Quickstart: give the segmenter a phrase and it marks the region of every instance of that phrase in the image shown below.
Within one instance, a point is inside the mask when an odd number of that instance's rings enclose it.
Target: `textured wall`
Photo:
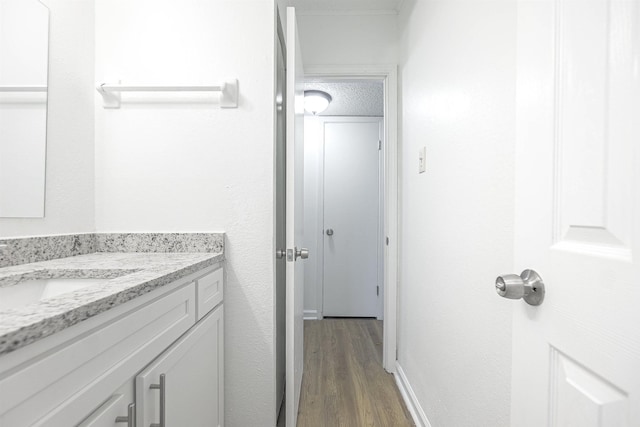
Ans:
[[[511,352],[511,302],[497,297],[493,285],[496,275],[511,271],[513,264],[513,173],[515,126],[515,2],[510,0],[470,1],[407,1],[401,16],[402,147],[401,280],[399,291],[399,361],[432,426],[509,426]],[[426,145],[426,173],[418,175],[418,151]]]
[[[94,6],[92,1],[45,0],[50,9],[48,118],[47,131],[46,188],[45,218],[0,218],[0,237],[8,237],[76,232],[89,232],[94,230],[94,114],[93,110],[94,94]]]
[[[382,81],[374,80],[336,80],[326,81],[323,79],[306,79],[304,90],[318,90],[328,93],[332,99],[327,109],[321,112],[317,113],[317,116],[344,116],[353,117],[357,116],[374,117],[382,117],[384,113],[384,85]],[[306,113],[307,117],[312,114]]]
[[[240,95],[239,109],[219,109],[215,94],[177,94],[133,95],[117,110],[106,110],[96,103],[96,226],[99,232],[223,231],[227,232],[225,307],[225,421],[228,426],[261,427],[275,424],[274,297],[274,103],[274,2],[261,0],[188,0],[177,2],[159,2],[151,0],[96,0],[96,80],[149,84],[209,84],[225,78],[238,78]]]

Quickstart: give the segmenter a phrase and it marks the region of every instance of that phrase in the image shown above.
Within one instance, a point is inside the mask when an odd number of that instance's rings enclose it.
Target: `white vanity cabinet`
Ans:
[[[161,427],[223,426],[223,339],[222,266],[215,265],[178,280],[23,348],[0,357],[0,427],[44,426],[49,427],[125,427],[129,426],[148,427],[154,423]],[[166,424],[160,425],[160,392],[164,395]],[[159,389],[159,377],[163,373],[166,380],[163,389]],[[214,293],[216,303],[212,307],[211,298]],[[210,301],[203,305],[199,299]],[[136,420],[127,420],[132,415]]]

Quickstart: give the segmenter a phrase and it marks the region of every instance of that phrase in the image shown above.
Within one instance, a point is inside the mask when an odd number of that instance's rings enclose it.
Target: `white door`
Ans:
[[[304,155],[303,149],[304,129],[304,76],[294,8],[290,7],[287,9],[286,62],[287,73],[286,92],[286,243],[287,247],[286,282],[286,426],[292,427],[296,426],[303,370],[303,305],[304,289],[303,284],[304,274],[303,265],[296,253],[303,241],[303,177]]]
[[[369,121],[325,121],[324,126],[324,213],[323,316],[380,317],[379,293],[380,289],[379,267],[380,245],[380,160],[381,154],[380,119]]]
[[[223,426],[224,411],[223,400],[224,392],[223,375],[223,306],[221,305],[201,320],[175,343],[159,356],[136,377],[135,384],[137,426],[149,426],[154,423],[169,426],[210,426],[219,427]]]
[[[525,269],[536,269],[546,285],[546,298],[540,306],[531,306],[522,301],[514,301],[511,425],[515,427],[623,427],[640,426],[640,41],[640,2],[624,0],[521,0],[518,4],[518,30],[516,184],[516,274]]]

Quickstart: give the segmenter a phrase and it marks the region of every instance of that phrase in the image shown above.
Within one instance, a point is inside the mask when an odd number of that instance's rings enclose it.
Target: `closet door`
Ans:
[[[160,427],[171,426],[223,426],[223,306],[220,306],[205,317],[173,345],[158,357],[136,377],[137,426],[144,427],[155,425]]]
[[[371,317],[382,318],[379,290],[382,286],[381,266],[380,199],[381,119],[340,118],[327,120],[324,125],[324,196],[323,219],[324,223],[323,268],[323,316],[358,317]]]

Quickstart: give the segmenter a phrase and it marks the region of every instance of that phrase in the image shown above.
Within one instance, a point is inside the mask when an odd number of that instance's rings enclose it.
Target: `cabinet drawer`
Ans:
[[[202,319],[204,316],[222,302],[223,298],[223,291],[224,269],[220,268],[196,280],[197,296],[197,302],[198,308],[197,312],[198,320]]]
[[[126,422],[123,424],[114,422],[117,417],[127,417],[129,406],[131,406],[135,414],[135,405],[134,401],[135,397],[133,380],[129,380],[124,386],[114,392],[112,396],[77,427],[114,427],[119,426],[123,427],[128,426]],[[135,419],[128,425],[135,425]]]
[[[102,326],[62,345],[38,360],[0,380],[0,426],[14,427],[32,425],[77,425],[77,414],[86,414],[98,406],[115,390],[147,363],[150,354],[158,354],[195,324],[195,283],[189,283],[147,304],[121,316]]]

